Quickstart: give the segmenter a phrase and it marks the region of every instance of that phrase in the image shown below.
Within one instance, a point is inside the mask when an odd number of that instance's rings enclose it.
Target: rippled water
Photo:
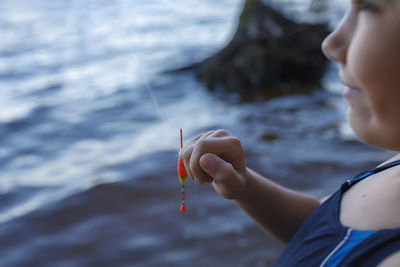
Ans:
[[[249,166],[281,183],[319,196],[332,191],[342,180],[385,157],[386,153],[361,145],[348,133],[343,119],[344,107],[340,97],[334,66],[327,72],[323,90],[303,96],[285,96],[266,102],[240,103],[230,98],[212,95],[190,74],[162,74],[167,70],[203,59],[222,47],[234,32],[242,1],[196,1],[139,0],[131,1],[85,1],[3,0],[0,4],[0,266],[7,266],[197,266],[269,265],[283,246],[260,231],[249,218],[229,201],[220,198],[208,186],[196,187],[189,181],[187,191],[187,214],[178,213],[180,190],[175,168],[179,143],[179,128],[183,128],[185,141],[205,130],[222,127],[243,140]],[[284,10],[301,21],[306,1],[294,1],[298,4]],[[331,23],[337,23],[338,16],[332,16]]]

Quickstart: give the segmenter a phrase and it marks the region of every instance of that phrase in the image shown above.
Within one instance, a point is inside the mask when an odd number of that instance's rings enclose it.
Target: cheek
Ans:
[[[370,27],[361,28],[355,35],[352,43],[349,48],[348,55],[348,65],[355,81],[361,88],[365,95],[365,99],[367,103],[371,108],[371,113],[380,118],[389,117],[392,112],[400,113],[400,107],[399,103],[400,97],[400,74],[398,71],[400,68],[400,51],[397,45],[399,38],[395,36],[391,33],[379,31],[373,27],[375,25],[366,25]]]

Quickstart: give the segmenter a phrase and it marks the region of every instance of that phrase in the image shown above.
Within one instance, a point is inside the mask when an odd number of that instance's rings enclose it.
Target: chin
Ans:
[[[400,152],[400,137],[396,138],[395,136],[390,136],[384,135],[383,136],[382,131],[374,131],[370,129],[362,129],[355,127],[352,126],[353,131],[356,136],[357,136],[359,140],[368,145],[376,147],[381,149],[395,151]]]
[[[354,133],[362,142],[375,147],[387,150],[397,151],[400,152],[400,127],[396,125],[393,125],[397,123],[386,124],[377,123],[383,121],[377,119],[376,116],[371,115],[366,112],[362,113],[365,116],[355,116],[361,113],[356,113],[350,109],[348,111],[348,120],[352,129]],[[400,121],[398,124],[400,125]]]

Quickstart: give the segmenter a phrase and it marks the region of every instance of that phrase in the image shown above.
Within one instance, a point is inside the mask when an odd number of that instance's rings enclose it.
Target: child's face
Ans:
[[[349,103],[348,116],[352,127],[356,135],[362,140],[369,144],[388,149],[400,151],[400,6],[400,0],[352,0],[351,8],[337,29],[326,38],[322,45],[324,53],[331,59],[339,62],[340,78],[346,86],[343,95]]]

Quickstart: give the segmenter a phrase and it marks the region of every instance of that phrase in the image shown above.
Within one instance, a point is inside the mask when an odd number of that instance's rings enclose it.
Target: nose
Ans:
[[[348,14],[342,21],[339,25],[331,34],[326,37],[322,44],[322,50],[325,55],[330,59],[342,64],[346,64],[347,51],[349,46],[352,28],[352,19]]]

